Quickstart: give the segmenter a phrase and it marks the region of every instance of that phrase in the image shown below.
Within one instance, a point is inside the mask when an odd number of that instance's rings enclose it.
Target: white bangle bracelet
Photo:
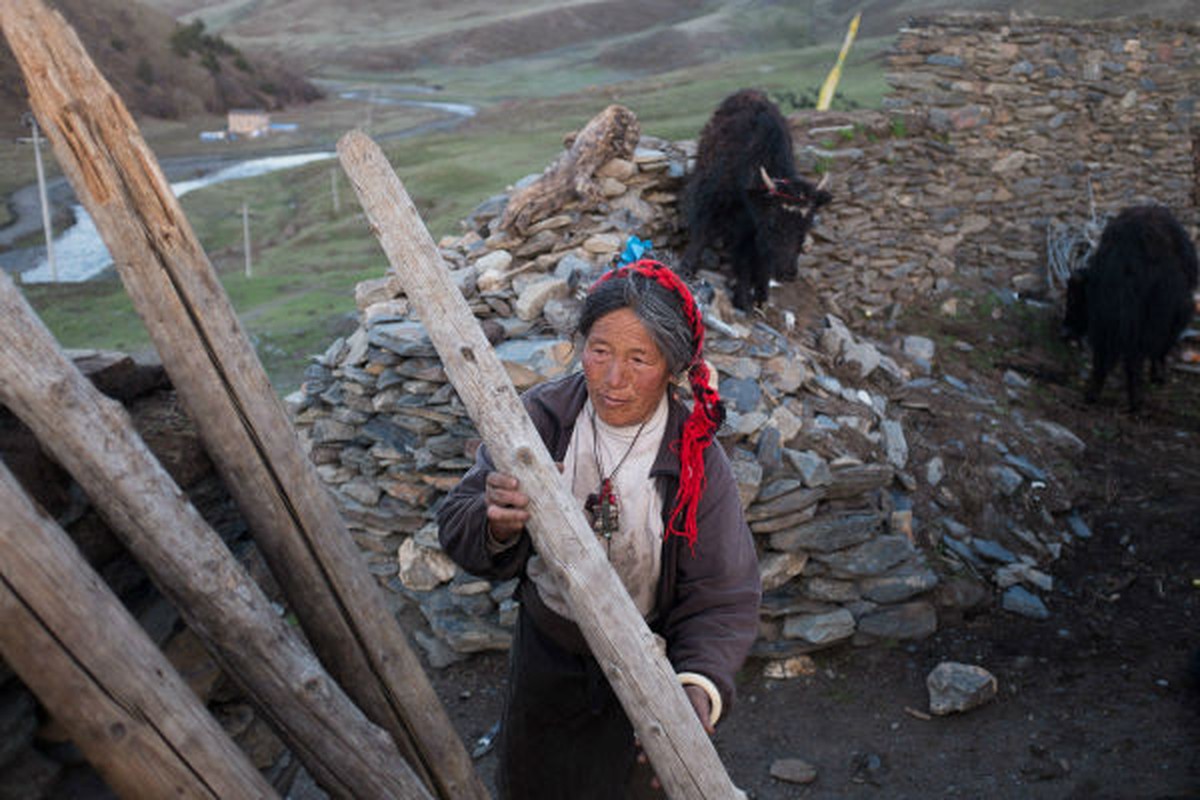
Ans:
[[[714,682],[705,675],[694,672],[682,672],[676,675],[683,686],[693,685],[698,686],[708,695],[710,702],[710,725],[715,727],[723,711],[723,702],[719,691]]]

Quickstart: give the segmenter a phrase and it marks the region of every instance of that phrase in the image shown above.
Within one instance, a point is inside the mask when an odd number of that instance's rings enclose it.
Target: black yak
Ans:
[[[1092,367],[1085,396],[1089,403],[1097,400],[1107,375],[1119,359],[1124,363],[1129,409],[1135,412],[1140,406],[1145,361],[1149,361],[1152,381],[1161,382],[1165,377],[1165,357],[1193,317],[1198,268],[1196,248],[1190,238],[1169,210],[1160,206],[1136,206],[1125,209],[1106,224],[1096,248],[1085,267],[1072,274],[1067,284],[1064,334],[1074,338],[1086,337],[1092,353]]]
[[[733,303],[740,309],[749,309],[751,293],[755,306],[766,303],[770,279],[795,280],[797,273],[796,262],[817,209],[830,202],[832,195],[797,175],[789,126],[779,109],[761,92],[743,89],[724,99],[703,129],[699,141],[696,166],[686,186],[683,202],[689,239],[680,268],[686,274],[695,273],[705,248],[723,241],[733,266]]]

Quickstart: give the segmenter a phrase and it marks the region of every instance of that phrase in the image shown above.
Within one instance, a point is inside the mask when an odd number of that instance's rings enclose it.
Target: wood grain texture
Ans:
[[[444,799],[487,798],[487,793],[407,639],[386,606],[382,591],[366,568],[328,490],[309,461],[219,281],[157,163],[119,97],[95,67],[70,27],[40,0],[5,0],[0,6],[0,23],[25,77],[33,110],[52,144],[59,163],[98,228],[137,311],[223,479],[235,497],[263,553],[321,661],[370,718],[389,732],[407,761],[433,792]]]
[[[82,557],[66,533],[31,502],[6,466],[0,461],[0,602],[0,654],[66,731],[111,788],[123,797],[277,798],[273,789],[220,727],[118,599]]]
[[[319,663],[180,490],[138,436],[124,407],[101,394],[67,359],[6,274],[0,275],[0,402],[32,429],[39,442],[78,482],[114,532],[234,681],[245,691],[322,786],[337,797],[430,797],[400,756],[389,736],[365,717]],[[85,606],[75,610],[87,625]]]
[[[603,194],[595,178],[595,171],[614,158],[630,159],[640,138],[640,124],[631,110],[619,105],[610,105],[591,120],[571,141],[567,150],[532,184],[513,193],[508,202],[498,228],[524,234],[531,224],[556,212],[569,202],[577,200],[594,203],[602,198]]]

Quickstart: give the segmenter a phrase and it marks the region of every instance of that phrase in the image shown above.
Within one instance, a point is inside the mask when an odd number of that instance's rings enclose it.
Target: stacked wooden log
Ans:
[[[23,488],[68,534],[86,560],[115,593],[153,641],[256,766],[270,779],[284,781],[299,764],[266,722],[185,625],[176,609],[159,591],[114,534],[81,489],[61,467],[47,455],[30,430],[8,412],[0,409],[0,454]],[[103,393],[122,403],[140,435],[200,513],[270,596],[278,600],[278,590],[248,534],[246,524],[208,457],[193,426],[157,362],[138,362],[126,354],[92,351],[71,352],[75,364]],[[61,795],[63,788],[91,771],[61,725],[46,713],[8,667],[0,662],[0,783],[11,796],[29,799]]]

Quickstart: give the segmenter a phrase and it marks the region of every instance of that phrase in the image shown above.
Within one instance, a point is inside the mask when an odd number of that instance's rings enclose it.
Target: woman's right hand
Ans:
[[[523,530],[530,516],[527,509],[529,497],[519,490],[519,483],[515,477],[499,472],[490,472],[485,481],[485,499],[487,519],[490,533],[501,544],[509,542]]]

